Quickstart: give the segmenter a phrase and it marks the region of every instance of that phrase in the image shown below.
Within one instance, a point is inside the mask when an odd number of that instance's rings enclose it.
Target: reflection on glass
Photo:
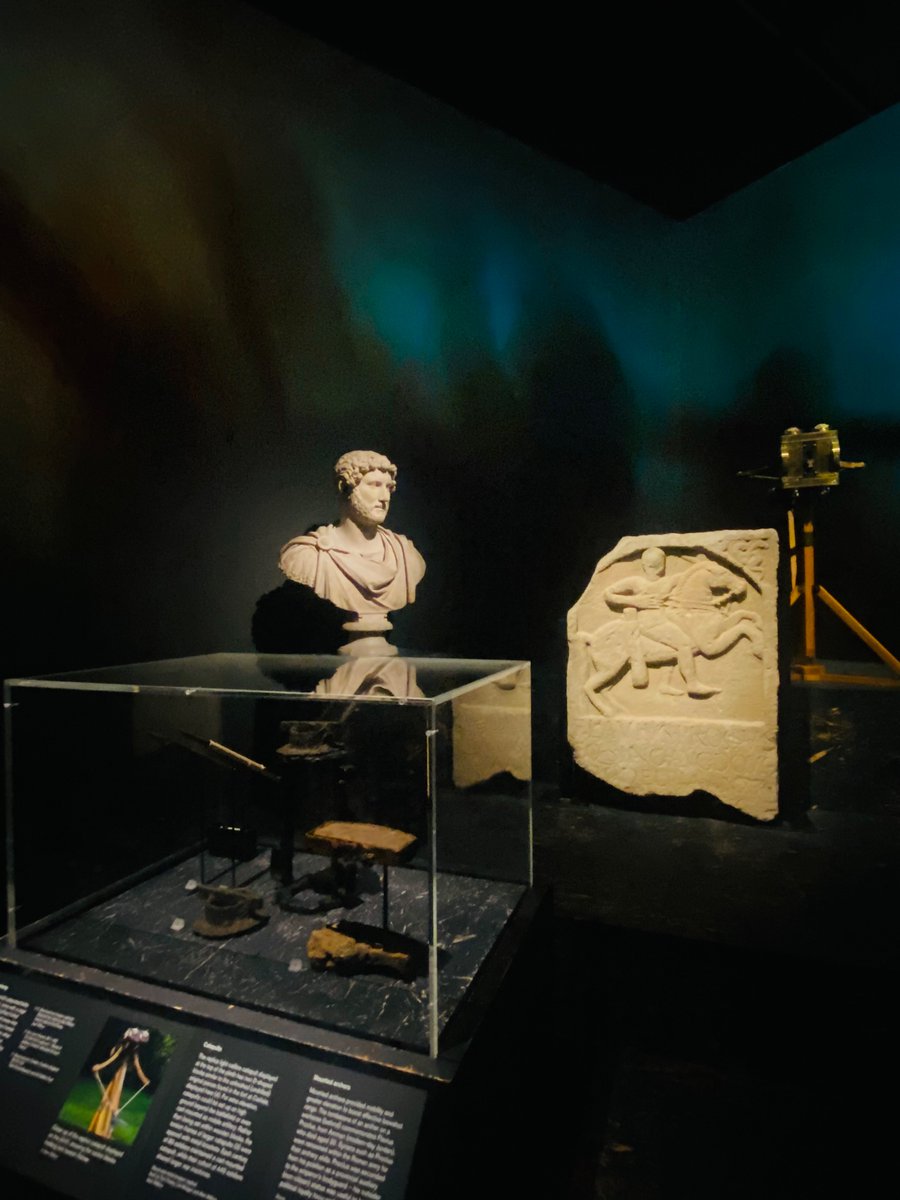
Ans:
[[[466,788],[486,781],[504,772],[523,782],[531,779],[531,700],[530,669],[524,668],[515,674],[489,683],[477,690],[453,699],[453,784],[459,788]]]
[[[425,697],[416,680],[416,666],[408,660],[393,658],[362,658],[349,660],[330,676],[323,678],[316,686],[316,694],[334,697],[379,696],[412,699],[420,699]]]

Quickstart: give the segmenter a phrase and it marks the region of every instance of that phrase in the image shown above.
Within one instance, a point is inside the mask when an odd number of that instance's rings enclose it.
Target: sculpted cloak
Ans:
[[[335,525],[324,525],[308,534],[295,537],[282,548],[279,566],[287,577],[314,590],[316,595],[347,612],[357,614],[382,614],[399,609],[414,601],[416,586],[424,575],[425,562],[409,538],[378,527],[371,544],[372,549],[362,554],[355,550],[348,550],[335,543]]]

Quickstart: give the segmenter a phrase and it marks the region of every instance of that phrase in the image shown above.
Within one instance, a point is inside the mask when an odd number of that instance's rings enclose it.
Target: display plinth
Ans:
[[[9,1165],[73,1196],[127,1192],[229,1196],[402,1196],[428,1091],[450,1082],[532,923],[529,665],[465,660],[352,660],[285,656],[215,655],[6,683],[11,785],[7,802],[10,873],[9,937],[0,957],[0,1083],[6,1107],[24,1115],[7,1124],[0,1149]],[[393,974],[370,962],[320,971],[307,953],[310,936],[326,926],[352,931],[364,944],[412,946],[409,971]],[[404,851],[387,861],[350,839],[327,849],[305,836],[332,821],[363,830],[374,845],[387,827]],[[118,1044],[129,1028],[147,1033],[149,1050]],[[129,1115],[141,1114],[141,1128],[122,1150]],[[254,1101],[260,1079],[270,1092]]]
[[[478,1076],[479,1038],[484,1022],[499,1005],[517,1006],[519,987],[508,979],[533,934],[541,899],[531,890],[489,957],[453,1051],[436,1058],[330,1030],[5,946],[0,951],[0,1102],[6,1115],[0,1127],[0,1165],[64,1195],[86,1200],[98,1197],[180,1195],[263,1198],[379,1196],[382,1200],[435,1196],[436,1158],[459,1150],[447,1145],[441,1108],[462,1067]],[[151,1052],[143,1055],[142,1066],[152,1086],[141,1090],[139,1080],[125,1078],[119,1120],[108,1139],[87,1130],[103,1096],[90,1068],[104,1061],[124,1030],[135,1027],[149,1032]]]

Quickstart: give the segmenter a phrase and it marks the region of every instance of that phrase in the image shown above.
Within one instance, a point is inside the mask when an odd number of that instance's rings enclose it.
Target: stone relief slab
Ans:
[[[765,529],[625,537],[601,559],[586,590],[567,616],[569,650],[567,680],[568,737],[577,763],[591,774],[630,794],[687,795],[699,789],[756,818],[766,820],[777,816],[777,632],[776,609],[778,538],[775,530]]]
[[[531,687],[530,668],[524,667],[513,676],[493,682],[453,700],[453,780],[456,787],[463,788],[486,781],[499,773],[508,772],[521,782],[531,779]]]

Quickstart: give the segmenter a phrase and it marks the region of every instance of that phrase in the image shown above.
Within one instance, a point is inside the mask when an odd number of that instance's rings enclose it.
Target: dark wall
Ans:
[[[709,494],[725,488],[742,495],[739,510],[744,520],[764,509],[765,486],[735,480],[733,472],[775,460],[780,432],[790,424],[807,429],[824,420],[839,429],[843,459],[866,461],[865,470],[844,472],[840,485],[817,504],[817,550],[822,581],[897,654],[900,641],[895,598],[900,588],[900,562],[892,551],[900,513],[900,344],[895,333],[900,291],[900,167],[897,160],[900,108],[894,108],[814,151],[676,230],[685,307],[685,335],[679,339],[681,366],[680,398],[668,421],[686,446],[697,445],[719,473]],[[869,653],[827,613],[822,623],[821,653],[831,657],[864,658]],[[710,480],[701,474],[699,486],[706,490]]]
[[[872,460],[829,500],[822,533],[823,570],[835,590],[887,640],[899,566],[876,557],[898,508],[900,362],[892,322],[900,247],[894,221],[900,177],[892,155],[900,114],[889,112],[681,227],[236,3],[86,0],[2,7],[0,14],[0,480],[7,600],[0,661],[5,676],[254,646],[262,597],[266,648],[305,649],[278,605],[277,549],[290,536],[334,516],[329,467],[349,447],[385,450],[402,472],[390,524],[413,537],[429,564],[417,604],[397,617],[396,642],[420,652],[530,657],[549,671],[545,710],[560,712],[565,617],[598,559],[623,533],[781,524],[782,501],[735,472],[774,461],[783,426],[828,420],[841,427],[846,457]]]
[[[663,280],[668,227],[662,219],[238,4],[131,1],[4,7],[0,26],[0,370],[4,401],[0,472],[12,611],[4,627],[3,674],[29,673],[225,649],[251,649],[256,602],[280,587],[277,552],[287,538],[334,516],[330,466],[346,448],[381,448],[401,466],[391,525],[413,537],[430,565],[416,605],[398,618],[396,641],[417,650],[498,657],[559,652],[559,623],[599,554],[630,521],[635,397],[671,389],[666,351],[671,302]],[[269,648],[305,650],[300,631],[280,630],[261,624]],[[649,345],[658,360],[646,377]]]

